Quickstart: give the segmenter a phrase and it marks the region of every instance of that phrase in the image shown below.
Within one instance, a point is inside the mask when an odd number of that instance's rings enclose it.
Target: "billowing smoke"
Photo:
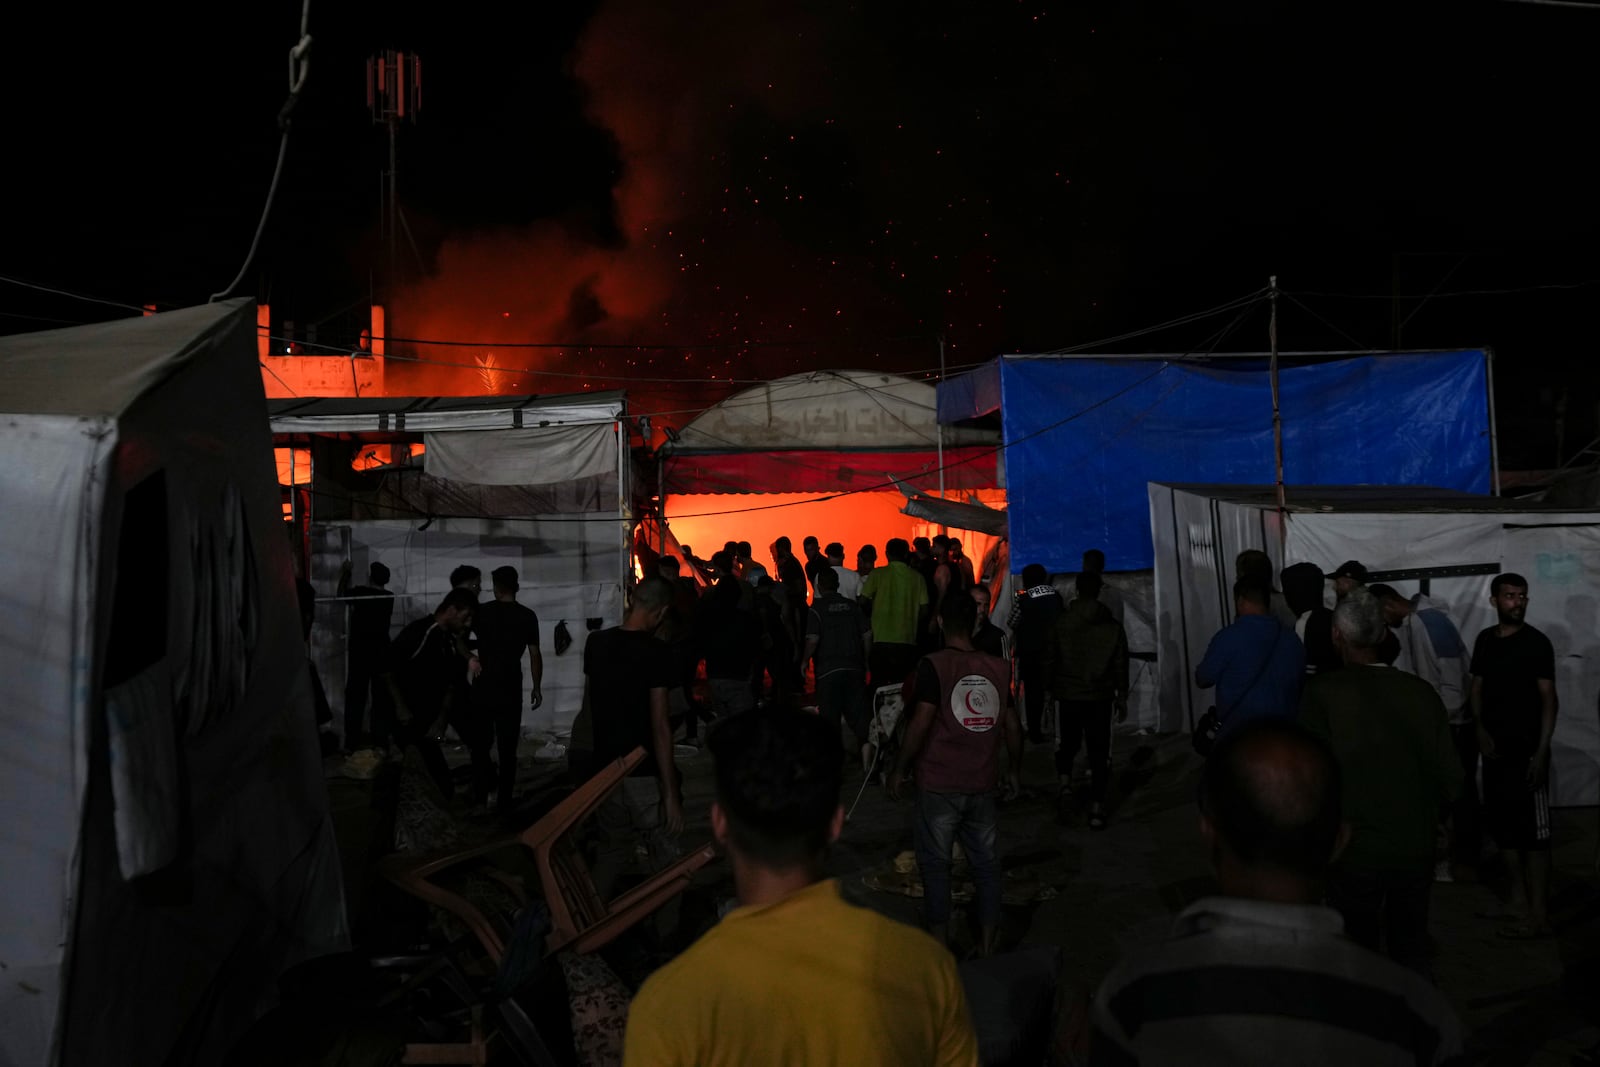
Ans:
[[[740,127],[771,125],[826,111],[821,41],[809,18],[776,15],[761,3],[715,2],[684,7],[643,0],[616,0],[598,11],[573,53],[571,70],[585,91],[590,118],[614,136],[622,167],[612,190],[614,238],[580,234],[560,219],[513,231],[467,234],[443,241],[428,278],[403,290],[396,301],[394,335],[417,338],[469,338],[501,343],[543,341],[699,343],[792,335],[796,324],[782,321],[788,301],[816,321],[827,315],[829,282],[798,269],[761,200],[764,194],[803,204],[803,190],[763,186],[768,177],[746,175],[728,147]],[[397,345],[393,348],[432,362],[395,369],[395,380],[406,392],[486,392],[486,384],[507,392],[557,392],[604,386],[613,375],[670,374],[705,376],[751,371],[746,360],[727,348],[663,352],[452,348]],[[479,363],[572,374],[570,378],[475,370]],[[768,300],[773,262],[787,278],[779,301]]]

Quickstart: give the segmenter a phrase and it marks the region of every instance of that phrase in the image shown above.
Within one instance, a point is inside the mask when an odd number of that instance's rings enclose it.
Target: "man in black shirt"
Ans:
[[[822,551],[819,540],[815,535],[809,535],[803,541],[803,551],[805,559],[804,572],[806,578],[815,594],[816,575],[823,569],[832,566],[830,559]]]
[[[1049,574],[1043,565],[1035,563],[1023,567],[1022,588],[1018,590],[1010,617],[1013,645],[1025,701],[1027,734],[1030,743],[1039,744],[1044,742],[1043,725],[1046,707],[1045,702],[1050,680],[1044,669],[1047,652],[1052,642],[1053,627],[1065,606],[1061,595],[1050,582]]]
[[[803,639],[808,595],[808,578],[804,567],[792,551],[792,546],[788,537],[778,537],[772,547],[777,580],[783,587],[784,600],[782,613],[784,624],[791,638],[791,649]]]
[[[368,586],[351,586],[352,563],[348,559],[342,565],[337,590],[339,598],[352,598],[347,631],[347,683],[345,688],[344,749],[354,751],[368,741],[380,749],[388,747],[392,728],[393,708],[387,687],[379,682],[389,644],[394,598],[386,587],[390,579],[389,569],[382,562],[372,562],[369,567]],[[371,731],[369,736],[362,729],[370,687],[372,704]]]
[[[1306,670],[1307,676],[1339,670],[1343,665],[1342,658],[1333,645],[1332,629],[1333,611],[1324,605],[1325,577],[1320,567],[1313,563],[1303,562],[1284,568],[1280,576],[1285,602],[1295,617],[1294,629],[1305,649]]]
[[[492,571],[493,600],[479,606],[472,617],[482,671],[473,685],[473,704],[477,720],[472,736],[473,804],[485,804],[495,776],[489,754],[492,745],[498,758],[497,807],[503,814],[513,802],[522,719],[522,689],[521,658],[526,649],[532,686],[530,709],[541,707],[543,663],[539,643],[539,623],[536,613],[516,601],[520,578],[515,568],[503,566]]]
[[[830,722],[832,737],[838,739],[841,720],[848,724],[860,743],[867,741],[866,669],[872,641],[870,627],[858,604],[838,594],[839,576],[831,566],[817,573],[817,595],[808,613],[803,662],[815,658],[815,686],[820,712]]]
[[[977,624],[972,636],[973,645],[978,651],[1000,658],[1005,659],[1004,631],[990,620],[992,594],[987,585],[979,583],[971,586],[968,592],[976,604],[977,612]]]
[[[672,585],[658,577],[650,577],[636,587],[622,625],[591,634],[585,646],[586,699],[592,723],[595,766],[602,766],[642,746],[647,754],[625,781],[606,799],[595,815],[602,839],[601,851],[592,873],[595,887],[602,899],[610,900],[617,879],[643,839],[652,873],[663,868],[677,857],[676,837],[683,827],[682,795],[675,764],[667,694],[675,679],[668,647],[654,635],[674,600]]]
[[[751,710],[756,706],[751,684],[762,653],[762,640],[758,622],[753,611],[742,609],[741,600],[750,586],[725,573],[698,606],[694,624],[695,655],[704,657],[711,710],[718,719]]]
[[[1528,599],[1527,580],[1512,572],[1495,576],[1490,593],[1500,621],[1479,633],[1472,653],[1470,701],[1483,757],[1483,802],[1486,821],[1499,847],[1518,853],[1510,867],[1512,878],[1510,905],[1519,920],[1499,932],[1504,936],[1519,938],[1549,936],[1546,906],[1551,857],[1548,784],[1551,744],[1556,718],[1553,647],[1547,637],[1524,621]]]
[[[401,745],[414,745],[446,800],[453,798],[454,789],[449,770],[439,746],[466,668],[456,646],[471,624],[476,602],[475,594],[465,589],[452,589],[432,615],[417,620],[405,627],[390,646],[388,667],[384,680],[394,700],[397,722],[395,733]]]

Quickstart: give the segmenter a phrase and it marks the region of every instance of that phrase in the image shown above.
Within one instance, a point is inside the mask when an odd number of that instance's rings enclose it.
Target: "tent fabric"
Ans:
[[[968,503],[927,496],[898,481],[897,486],[908,501],[902,510],[905,515],[961,530],[969,530],[1003,538],[1007,532],[1007,516],[1004,510],[992,508],[979,502]]]
[[[449,590],[449,573],[460,564],[475,565],[487,576],[496,566],[511,565],[519,571],[519,602],[538,614],[544,667],[542,706],[530,712],[524,700],[523,727],[526,734],[568,735],[583,698],[582,642],[590,618],[611,626],[621,621],[624,604],[619,578],[625,565],[622,517],[616,513],[613,494],[611,514],[544,515],[510,522],[470,518],[440,518],[421,531],[413,521],[356,520],[337,528],[322,527],[312,549],[318,595],[334,596],[340,564],[348,557],[356,574],[364,574],[372,562],[383,562],[392,574],[389,590],[396,596],[390,634],[432,612]],[[319,600],[312,654],[325,680],[346,677],[346,601]],[[580,643],[559,656],[553,649],[552,637],[561,620]],[[331,686],[328,694],[337,722],[343,722],[343,686]],[[525,690],[532,684],[524,660],[522,674]]]
[[[615,473],[619,462],[616,426],[612,421],[590,425],[541,427],[476,431],[441,431],[427,434],[423,469],[435,478],[480,485],[548,486]]]
[[[665,449],[668,453],[750,451],[842,450],[876,452],[900,449],[934,449],[941,433],[936,415],[937,391],[932,384],[874,371],[818,371],[788,376],[741,391],[706,410],[678,432],[678,439]],[[961,428],[943,430],[944,447],[998,443],[994,432]]]
[[[663,469],[667,494],[724,493],[818,492],[829,493],[891,488],[891,479],[900,479],[928,492],[939,487],[939,453],[934,449],[898,451],[797,451],[791,450],[720,453],[670,454]],[[950,491],[997,487],[997,456],[995,447],[947,447],[943,452],[945,488]]]
[[[1281,528],[1272,488],[1150,485],[1147,491],[1156,543],[1155,596],[1162,730],[1187,730],[1214,698],[1192,684],[1193,672],[1213,634],[1233,618],[1232,584],[1235,556],[1247,547],[1266,551],[1276,568],[1309,561],[1330,572],[1346,559],[1358,559],[1373,573],[1462,566],[1520,573],[1530,582],[1527,621],[1548,635],[1555,649],[1559,711],[1552,752],[1552,800],[1560,806],[1600,803],[1600,724],[1592,713],[1600,686],[1600,510],[1578,511],[1408,487],[1292,487],[1289,496],[1298,502]],[[1480,631],[1497,621],[1488,597],[1492,573],[1430,576],[1428,595],[1444,602],[1469,649]],[[1422,590],[1420,579],[1382,579],[1408,597]]]
[[[188,363],[211,352],[230,328],[234,315],[254,301],[243,298],[129,319],[0,337],[0,411],[24,414],[117,415]],[[64,373],[64,353],[71,353],[71,374]]]
[[[545,397],[534,396],[466,397],[303,398],[281,399],[268,403],[273,434],[324,433],[365,433],[534,428],[545,426],[580,425],[614,421],[626,411],[621,392]]]
[[[1152,482],[1272,483],[1275,479],[1271,385],[1266,361],[1251,358],[1184,361],[1174,358],[1093,358],[1002,357],[999,363],[1013,560],[1042,563],[1053,571],[1071,570],[1084,548],[1103,548],[1110,570],[1147,569],[1153,558],[1145,484]],[[1486,352],[1469,350],[1290,361],[1279,370],[1285,480],[1290,483],[1423,484],[1476,493],[1490,490],[1492,459]]]
[[[7,611],[0,614],[0,677],[5,678],[6,700],[0,707],[0,810],[7,814],[0,832],[0,899],[5,900],[5,918],[0,923],[0,959],[6,962],[5,981],[0,982],[0,1063],[47,1063],[65,986],[61,947],[69,938],[77,838],[73,831],[88,776],[89,692],[74,664],[78,655],[93,644],[92,605],[95,579],[78,561],[94,550],[104,502],[93,487],[107,474],[116,439],[108,420],[50,416],[35,418],[0,416],[0,455],[4,455],[4,502],[10,520],[0,523],[0,566],[5,567]]]
[[[937,389],[937,418],[941,424],[951,425],[992,415],[1001,409],[1001,359],[995,359],[969,372],[941,382]]]
[[[0,414],[0,495],[6,512],[27,520],[0,524],[0,562],[10,610],[0,614],[0,671],[9,686],[0,717],[0,807],[8,816],[0,841],[0,895],[7,903],[0,934],[0,1063],[220,1062],[235,1037],[276,994],[276,977],[289,963],[348,946],[288,548],[282,529],[250,306],[239,301],[0,342],[0,392],[12,408],[32,402],[41,412]],[[110,734],[124,724],[153,730],[176,747],[158,749]],[[30,395],[28,384],[43,363],[49,366],[50,396]],[[111,769],[112,752],[132,758],[130,745],[142,749],[134,767]],[[63,415],[63,391],[84,416]],[[143,987],[162,991],[158,998],[128,996]],[[132,886],[125,874],[151,873]]]

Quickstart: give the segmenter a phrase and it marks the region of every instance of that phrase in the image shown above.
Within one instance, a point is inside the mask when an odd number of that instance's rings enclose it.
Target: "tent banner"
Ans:
[[[615,425],[609,422],[578,426],[558,426],[478,431],[447,431],[427,433],[424,471],[435,478],[481,485],[553,485],[617,472],[619,462]]]
[[[735,493],[740,494],[893,490],[897,479],[925,492],[939,489],[939,452],[932,449],[903,451],[792,451],[713,453],[669,453],[663,458],[665,489],[668,494]],[[985,447],[946,448],[943,453],[944,488],[949,491],[999,487],[997,448]]]
[[[1101,548],[1110,570],[1142,570],[1153,564],[1147,483],[1275,484],[1272,390],[1267,362],[1252,358],[1188,362],[1152,359],[1007,358],[1000,361],[1013,559],[1018,566],[1037,561],[1053,571],[1074,571],[1084,549]],[[1491,450],[1486,352],[1471,350],[1342,358],[1313,362],[1291,359],[1279,371],[1285,483],[1292,485],[1425,485],[1481,494],[1491,491]]]

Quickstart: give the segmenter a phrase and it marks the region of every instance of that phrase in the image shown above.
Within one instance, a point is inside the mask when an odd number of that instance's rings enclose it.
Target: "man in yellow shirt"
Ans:
[[[842,830],[842,761],[837,738],[821,718],[796,711],[733,716],[709,736],[716,765],[717,797],[711,809],[712,830],[730,858],[740,905],[690,948],[647,980],[632,1005],[626,1033],[625,1067],[743,1067],[747,1065],[977,1067],[978,1051],[956,965],[949,953],[926,933],[842,900],[837,881],[820,877],[826,851]]]

